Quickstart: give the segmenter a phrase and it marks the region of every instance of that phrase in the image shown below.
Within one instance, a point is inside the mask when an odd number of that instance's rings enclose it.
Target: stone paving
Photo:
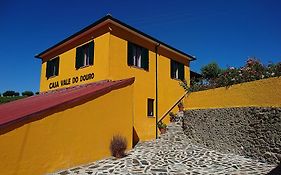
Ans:
[[[54,173],[51,175],[96,174],[94,175],[111,174],[147,174],[164,175],[173,174],[177,175],[190,174],[197,175],[201,174],[218,175],[223,175],[227,174],[231,175],[244,174],[266,174],[271,170],[277,166],[259,161],[232,154],[224,154],[217,151],[211,150],[201,146],[192,144],[185,136],[179,123],[171,123],[168,127],[168,132],[164,134],[158,139],[151,141],[138,143],[136,147],[133,150],[129,151],[126,157],[120,159],[110,158],[98,161],[85,165],[83,165]]]

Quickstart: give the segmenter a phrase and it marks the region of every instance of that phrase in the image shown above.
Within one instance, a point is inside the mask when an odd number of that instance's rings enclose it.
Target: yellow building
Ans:
[[[158,136],[156,124],[162,118],[183,98],[185,92],[179,85],[179,81],[185,79],[189,82],[190,71],[189,64],[194,58],[110,16],[106,16],[41,53],[35,56],[42,60],[40,87],[40,94],[35,96],[5,104],[0,105],[0,145],[1,149],[0,156],[1,161],[0,168],[0,174],[42,174],[90,162],[99,159],[110,156],[109,147],[110,139],[117,134],[124,136],[128,142],[128,149],[132,148],[136,142],[152,139]]]
[[[156,134],[156,118],[159,119],[170,110],[171,107],[181,99],[184,94],[184,90],[179,85],[179,80],[182,79],[189,81],[190,71],[189,64],[193,57],[174,48],[108,15],[64,40],[54,46],[39,54],[35,57],[42,59],[42,63],[40,89],[41,92],[55,89],[65,87],[107,79],[114,80],[135,77],[133,101],[134,101],[134,114],[132,115],[136,132],[141,141],[155,138]],[[120,108],[126,108],[120,102]]]
[[[115,135],[120,135],[126,138],[128,143],[128,149],[132,148],[133,121],[132,120],[133,106],[132,99],[134,78],[115,81],[102,81],[49,92],[8,103],[0,106],[0,146],[1,150],[0,155],[0,175],[36,175],[50,173],[65,168],[87,163],[99,159],[110,156],[109,146],[111,138]],[[126,109],[119,108],[120,101],[112,99],[122,99],[122,104],[126,105]],[[110,105],[107,104],[110,100]]]

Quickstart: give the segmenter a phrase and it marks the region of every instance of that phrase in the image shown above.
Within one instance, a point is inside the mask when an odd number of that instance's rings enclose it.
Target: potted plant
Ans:
[[[178,105],[179,111],[183,111],[184,110],[184,106],[182,102],[178,103]]]
[[[161,121],[160,122],[159,121],[157,125],[159,129],[161,134],[165,134],[166,133],[167,125]]]
[[[172,112],[169,113],[170,117],[170,122],[175,122],[176,120],[176,115]]]

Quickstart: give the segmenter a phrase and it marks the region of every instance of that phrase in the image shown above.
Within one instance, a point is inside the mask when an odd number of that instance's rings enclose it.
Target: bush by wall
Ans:
[[[251,58],[247,60],[245,65],[241,67],[237,68],[233,67],[230,67],[224,70],[219,67],[216,63],[211,63],[207,65],[202,67],[201,70],[202,78],[191,79],[190,88],[185,81],[180,84],[186,91],[197,91],[215,88],[220,87],[227,87],[236,84],[252,81],[273,77],[277,77],[281,76],[281,62],[274,64],[272,63],[268,65],[264,65],[259,61],[255,58]]]
[[[120,158],[125,157],[125,151],[127,147],[127,142],[126,138],[121,136],[122,135],[114,135],[110,143],[110,147],[111,155],[117,158]]]

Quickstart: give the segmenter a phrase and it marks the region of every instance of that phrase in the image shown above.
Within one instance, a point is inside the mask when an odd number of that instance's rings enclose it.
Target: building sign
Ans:
[[[91,73],[87,74],[79,76],[70,77],[70,78],[63,79],[59,81],[50,82],[49,85],[49,89],[52,89],[62,87],[69,85],[74,85],[80,82],[80,83],[85,81],[92,80],[94,77],[94,73]]]

